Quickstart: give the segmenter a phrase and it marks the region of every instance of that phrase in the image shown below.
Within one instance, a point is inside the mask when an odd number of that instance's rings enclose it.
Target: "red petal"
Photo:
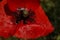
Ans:
[[[8,5],[11,11],[16,11],[17,8],[24,8],[25,7],[29,9],[32,8],[34,9],[38,7],[39,5],[39,1],[37,0],[16,0],[18,1],[14,0],[8,0]]]
[[[16,26],[11,22],[13,21],[11,21],[9,16],[5,17],[7,16],[3,16],[1,17],[0,15],[0,36],[4,37],[5,38],[6,38],[13,35],[16,29]]]
[[[42,25],[34,24],[32,24],[20,25],[22,24],[18,25],[18,27],[19,27],[14,36],[18,37],[19,38],[25,38],[29,39],[32,38],[36,38],[46,36],[53,31],[53,28],[51,26],[50,28],[45,26],[47,24]]]
[[[36,18],[35,19],[37,24],[41,24],[43,28],[44,27],[46,30],[43,35],[44,36],[45,34],[45,36],[52,32],[53,32],[54,28],[50,22],[44,11],[41,6],[41,4],[35,11],[34,9],[36,16]]]
[[[28,24],[30,25],[26,24],[28,25],[18,25],[20,26],[18,30],[16,32],[14,36],[18,37],[19,38],[28,38],[26,39],[32,38],[36,38],[42,36],[43,31],[45,31],[43,27],[39,25],[35,24]]]
[[[7,0],[2,0],[2,2],[0,2],[0,7],[5,5],[7,2]]]
[[[4,37],[5,38],[6,38],[13,35],[16,29],[16,25],[12,23],[14,22],[11,21],[12,17],[11,16],[7,16],[5,13],[4,6],[6,4],[7,0],[3,0],[0,4],[0,36]]]

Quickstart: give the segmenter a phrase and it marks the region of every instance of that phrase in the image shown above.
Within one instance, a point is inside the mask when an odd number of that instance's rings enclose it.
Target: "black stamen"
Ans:
[[[23,20],[24,24],[28,23],[26,21],[28,18],[28,16],[25,17],[24,14],[24,10],[22,10],[21,9],[20,14],[19,13],[17,17],[16,20],[17,18],[16,23],[17,23],[22,20]]]
[[[19,11],[15,14],[17,14],[16,19],[16,23],[18,24],[22,19],[23,21],[24,22],[22,23],[27,24],[27,21],[29,18],[30,22],[34,22],[34,17],[33,16],[35,15],[33,11],[21,10],[17,10]]]

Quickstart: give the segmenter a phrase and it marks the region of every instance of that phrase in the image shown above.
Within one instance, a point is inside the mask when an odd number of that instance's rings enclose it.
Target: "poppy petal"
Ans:
[[[18,37],[19,38],[27,38],[28,39],[33,38],[37,38],[43,35],[40,35],[44,32],[42,31],[45,31],[42,26],[35,24],[28,24],[30,25],[26,24],[28,25],[20,25],[19,29],[17,30],[14,36]]]
[[[35,10],[34,9],[36,16],[36,18],[35,19],[37,24],[39,24],[43,25],[43,28],[44,26],[46,30],[44,34],[42,35],[46,35],[45,36],[52,32],[53,32],[54,28],[50,22],[48,18],[43,9],[41,5]]]
[[[5,17],[7,16],[3,16],[1,17],[0,18],[0,36],[4,37],[5,38],[6,38],[13,35],[15,31],[16,28],[15,23],[14,25],[10,19],[10,16]]]
[[[28,9],[33,8],[33,9],[37,8],[38,5],[39,7],[39,1],[37,0],[28,0],[30,1],[26,0],[16,0],[18,1],[14,0],[8,0],[8,5],[11,11],[16,11],[17,8],[22,8],[27,7]]]

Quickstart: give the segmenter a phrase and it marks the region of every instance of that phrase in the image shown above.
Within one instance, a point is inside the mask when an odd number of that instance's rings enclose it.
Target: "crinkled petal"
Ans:
[[[13,22],[11,21],[9,16],[5,17],[1,16],[3,17],[0,19],[0,36],[4,37],[5,38],[6,38],[13,35],[16,29],[16,28],[15,24],[11,23]]]

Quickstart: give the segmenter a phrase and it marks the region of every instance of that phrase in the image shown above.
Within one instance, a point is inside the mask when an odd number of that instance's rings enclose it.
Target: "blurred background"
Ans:
[[[44,9],[46,13],[46,14],[53,25],[55,29],[54,32],[49,35],[45,37],[41,38],[41,40],[60,40],[60,0],[40,0],[41,2],[41,4]],[[38,40],[40,40],[39,38]]]
[[[53,32],[47,36],[45,37],[34,39],[37,40],[60,40],[60,0],[40,0],[40,4],[41,4],[46,13],[46,14],[53,25],[55,29],[54,32]],[[20,40],[20,39],[13,37],[9,37],[11,38],[3,39],[4,40]],[[1,39],[1,38],[0,37],[0,39]]]

